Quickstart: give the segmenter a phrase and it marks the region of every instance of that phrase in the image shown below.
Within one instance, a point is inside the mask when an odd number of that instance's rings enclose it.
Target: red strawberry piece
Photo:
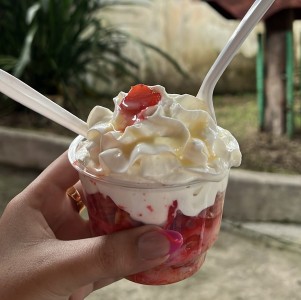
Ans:
[[[156,105],[161,99],[161,94],[153,90],[148,86],[141,84],[139,84],[132,87],[128,94],[122,101],[120,105],[121,112],[127,120],[127,126],[132,124],[143,119],[144,119],[143,112],[146,108]]]

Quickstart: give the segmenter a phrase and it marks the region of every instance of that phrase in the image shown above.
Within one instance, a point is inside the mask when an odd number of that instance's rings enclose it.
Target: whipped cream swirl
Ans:
[[[120,180],[145,183],[180,184],[201,180],[219,181],[227,175],[229,170],[233,166],[239,166],[241,162],[241,153],[237,142],[230,132],[216,125],[209,113],[206,103],[202,100],[187,94],[182,95],[174,94],[168,94],[162,86],[157,85],[149,88],[161,94],[161,99],[158,103],[143,110],[143,119],[135,122],[131,125],[125,125],[126,121],[119,106],[128,93],[121,92],[114,98],[115,108],[114,112],[97,105],[91,112],[87,121],[89,129],[87,140],[82,141],[77,149],[76,158],[78,162],[84,165],[86,170],[96,176],[109,176]]]

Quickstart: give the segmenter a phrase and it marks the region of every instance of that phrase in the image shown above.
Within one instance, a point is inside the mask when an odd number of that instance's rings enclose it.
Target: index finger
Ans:
[[[76,183],[79,179],[78,173],[68,160],[67,151],[64,153],[52,163],[39,175],[35,181],[35,184],[40,185],[47,184],[48,188],[53,188],[58,189],[64,192],[70,187]]]

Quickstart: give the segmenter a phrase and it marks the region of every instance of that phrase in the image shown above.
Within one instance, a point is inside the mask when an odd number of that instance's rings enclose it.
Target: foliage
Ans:
[[[28,7],[33,4],[36,0],[26,0],[18,1],[17,6],[14,1],[8,0],[0,0],[0,61],[0,65],[4,70],[11,71],[16,64],[22,48],[23,47],[24,39],[26,35],[29,28],[25,17]]]
[[[137,5],[137,1],[87,0],[21,0],[23,1],[0,0],[0,10],[3,14],[0,23],[1,32],[6,32],[0,38],[0,67],[9,71],[26,82],[34,88],[45,94],[62,94],[70,107],[72,97],[79,92],[97,93],[97,91],[89,82],[91,78],[95,77],[109,84],[116,78],[129,77],[138,80],[136,76],[138,66],[135,60],[124,55],[123,49],[130,37],[115,27],[110,26],[104,18],[98,16],[102,9],[119,5]],[[162,54],[161,50],[152,45],[143,44],[148,47]],[[173,65],[180,69],[175,61],[165,55]],[[140,0],[140,4],[145,2]]]

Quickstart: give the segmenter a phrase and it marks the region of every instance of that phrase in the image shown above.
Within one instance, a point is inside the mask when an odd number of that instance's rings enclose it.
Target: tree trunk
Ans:
[[[265,21],[266,33],[266,38],[265,55],[266,59],[265,88],[266,93],[265,98],[266,99],[265,106],[265,114],[264,131],[269,132],[277,136],[284,134],[286,129],[286,80],[285,76],[286,66],[286,32],[292,29],[294,17],[292,10],[284,10],[272,16]]]

